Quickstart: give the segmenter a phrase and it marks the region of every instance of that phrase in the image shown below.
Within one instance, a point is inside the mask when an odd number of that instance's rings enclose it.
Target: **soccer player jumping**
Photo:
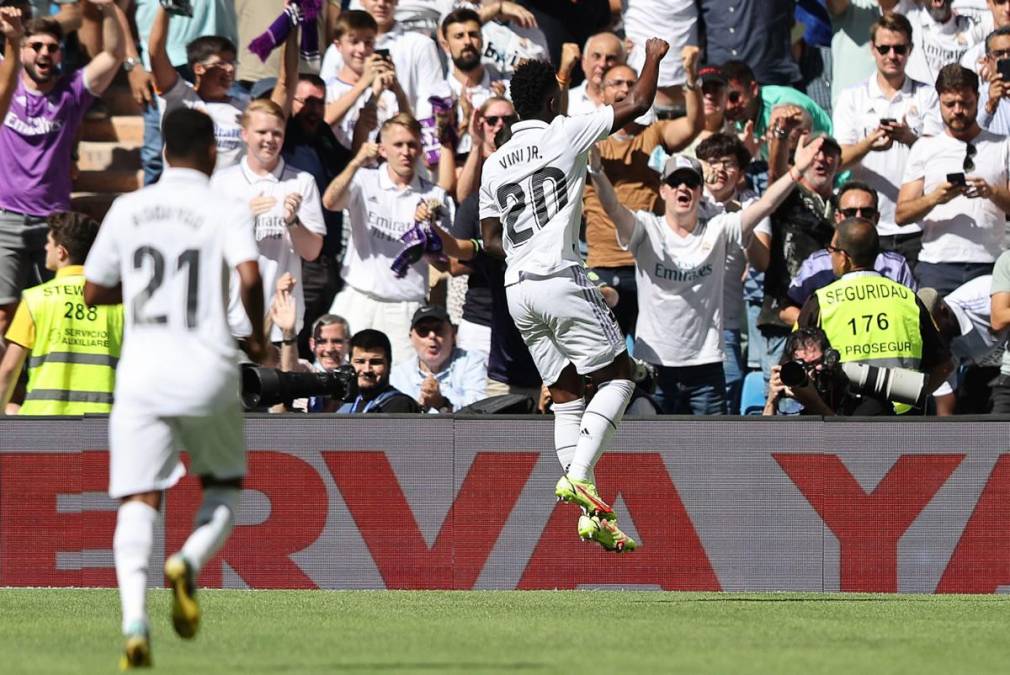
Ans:
[[[517,67],[509,88],[520,121],[511,126],[511,137],[484,162],[480,192],[480,214],[484,247],[507,261],[505,281],[509,310],[554,401],[556,453],[566,473],[557,483],[555,495],[584,509],[578,523],[579,537],[596,541],[608,551],[632,551],[637,544],[617,527],[614,511],[598,495],[592,470],[612,437],[634,390],[631,364],[620,329],[596,286],[587,278],[577,246],[589,148],[649,110],[655,96],[659,63],[670,48],[666,42],[654,37],[645,43],[646,56],[641,75],[631,93],[623,100],[589,114],[571,117],[560,114],[561,94],[552,66],[542,61],[529,61]],[[583,376],[591,376],[599,389],[587,407],[584,399]]]

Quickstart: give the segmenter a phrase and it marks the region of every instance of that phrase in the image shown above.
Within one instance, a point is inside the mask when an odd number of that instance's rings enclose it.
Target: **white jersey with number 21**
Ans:
[[[613,107],[605,106],[592,113],[570,117],[558,116],[550,124],[537,120],[525,120],[512,125],[512,137],[484,162],[480,192],[480,218],[499,217],[503,227],[502,242],[506,257],[505,285],[518,283],[521,274],[548,275],[583,262],[577,248],[582,212],[582,195],[585,182],[589,147],[610,135],[613,122]]]

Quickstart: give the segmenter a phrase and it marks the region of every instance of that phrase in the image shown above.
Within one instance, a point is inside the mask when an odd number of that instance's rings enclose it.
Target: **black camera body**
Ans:
[[[800,387],[805,386],[811,381],[807,371],[809,365],[813,365],[800,360],[783,363],[780,372],[780,378],[783,384],[789,387]],[[828,383],[834,376],[840,360],[840,355],[838,351],[830,348],[825,351],[820,363],[824,365],[815,378],[815,387],[827,391],[827,387],[817,386]]]
[[[169,14],[173,15],[189,17],[193,17],[193,10],[191,0],[160,0],[160,4]]]
[[[289,403],[295,399],[316,396],[328,396],[345,401],[352,399],[358,395],[357,376],[352,366],[346,365],[332,371],[324,372],[285,372],[272,368],[259,367],[253,364],[243,364],[241,368],[241,399],[246,410],[254,410],[282,403]]]

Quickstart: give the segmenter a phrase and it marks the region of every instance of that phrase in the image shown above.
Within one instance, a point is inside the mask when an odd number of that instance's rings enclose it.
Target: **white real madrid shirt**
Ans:
[[[158,103],[162,121],[166,113],[178,107],[183,106],[204,112],[213,119],[217,153],[216,171],[235,165],[245,152],[245,144],[242,140],[240,118],[249,102],[247,97],[230,97],[225,101],[204,101],[191,84],[179,76],[175,84],[168,90],[160,95]]]
[[[673,367],[690,366],[721,362],[723,357],[722,319],[727,242],[742,248],[740,212],[718,214],[707,220],[700,219],[692,233],[681,236],[671,230],[663,216],[639,210],[635,215],[635,228],[629,241],[619,243],[635,256],[638,300],[640,309],[635,334],[635,356],[650,363]]]
[[[881,119],[889,118],[906,122],[913,132],[920,136],[934,136],[943,132],[938,99],[934,88],[906,77],[901,89],[888,99],[881,89],[875,72],[867,79],[842,91],[834,108],[833,115],[834,138],[842,145],[853,145],[863,140],[879,126]],[[905,167],[911,148],[895,141],[887,151],[870,151],[856,164],[850,167],[854,179],[864,181],[878,192],[880,217],[877,229],[881,236],[912,233],[920,231],[918,224],[898,226],[895,221],[896,201]]]
[[[906,68],[906,76],[923,83],[934,84],[941,69],[947,64],[959,62],[967,50],[975,44],[976,36],[973,30],[975,22],[972,18],[954,13],[946,23],[941,24],[932,19],[927,9],[918,5],[912,0],[900,0],[894,11],[904,14],[912,24],[914,47],[909,57]]]
[[[108,212],[84,266],[87,280],[111,288],[122,282],[126,323],[124,344],[116,378],[116,406],[164,415],[205,415],[237,402],[239,373],[236,346],[229,329],[226,312],[228,274],[223,273],[258,257],[248,207],[212,188],[206,176],[198,171],[169,167],[156,184],[119,197]]]
[[[559,115],[549,124],[539,120],[525,120],[512,125],[512,137],[486,160],[483,167],[479,199],[481,219],[493,217],[500,219],[503,227],[502,242],[506,255],[505,285],[517,283],[521,274],[549,275],[582,262],[578,247],[588,150],[596,142],[610,135],[613,122],[613,107],[607,105],[590,114],[571,117]]]
[[[374,95],[369,87],[360,95],[340,120],[331,126],[336,138],[345,148],[351,149],[354,129],[361,110],[369,99]],[[370,132],[368,141],[376,142],[379,127],[387,120],[396,115],[400,111],[395,94],[389,90],[384,90],[379,94],[376,104],[377,127]],[[338,100],[355,86],[338,78],[328,81],[326,88],[326,104],[331,103]]]
[[[394,260],[405,247],[399,238],[414,225],[414,216],[418,203],[423,199],[436,199],[443,203],[442,216],[438,224],[448,232],[453,218],[452,203],[441,188],[418,175],[403,189],[390,178],[388,165],[384,163],[377,168],[363,168],[356,172],[349,186],[348,210],[351,224],[350,236],[343,263],[341,274],[346,283],[355,289],[381,300],[423,302],[428,293],[428,262],[423,258],[409,267],[405,278],[397,279],[390,268]]]
[[[298,216],[301,225],[311,232],[323,236],[326,232],[318,189],[312,175],[291,166],[281,159],[273,171],[260,175],[253,172],[246,157],[239,164],[216,172],[212,180],[212,187],[241,201],[249,213],[249,201],[258,196],[272,197],[277,201],[268,212],[252,218],[254,236],[257,243],[260,267],[264,290],[265,310],[269,311],[278,278],[288,271],[298,282],[294,288],[297,317],[296,331],[300,331],[305,309],[302,286],[301,258],[294,250],[290,232],[285,222],[284,200],[288,194],[297,193],[303,197]],[[229,319],[234,335],[249,336],[252,329],[240,300],[237,283],[233,283],[229,303]],[[274,342],[282,339],[281,330],[275,326],[269,338]]]

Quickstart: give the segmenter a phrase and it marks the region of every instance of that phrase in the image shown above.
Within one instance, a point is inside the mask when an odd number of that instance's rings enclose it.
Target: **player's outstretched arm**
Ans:
[[[589,161],[589,168],[593,183],[605,212],[614,223],[621,243],[626,245],[631,240],[636,224],[635,216],[627,207],[620,203],[612,184],[603,169],[601,156],[598,147],[594,145],[590,150]]]
[[[0,415],[3,415],[7,405],[10,401],[17,383],[20,373],[29,354],[29,350],[15,342],[9,341],[0,364]]]
[[[83,293],[84,303],[89,306],[102,305],[114,305],[122,303],[122,285],[118,284],[113,287],[102,286],[91,281],[86,281]]]
[[[483,246],[485,251],[490,255],[496,258],[505,259],[505,254],[502,243],[502,232],[503,230],[500,218],[496,217],[488,217],[481,219],[481,227]]]
[[[623,101],[617,102],[613,105],[614,118],[611,130],[616,132],[649,110],[655,99],[658,78],[659,64],[669,49],[669,44],[664,40],[657,38],[649,38],[645,46],[645,62],[638,80],[630,93]]]
[[[264,297],[258,261],[252,260],[240,263],[236,268],[239,276],[240,287],[239,292],[241,301],[252,327],[252,333],[248,340],[248,347],[249,355],[256,363],[262,363],[267,356],[266,340],[264,334]]]

